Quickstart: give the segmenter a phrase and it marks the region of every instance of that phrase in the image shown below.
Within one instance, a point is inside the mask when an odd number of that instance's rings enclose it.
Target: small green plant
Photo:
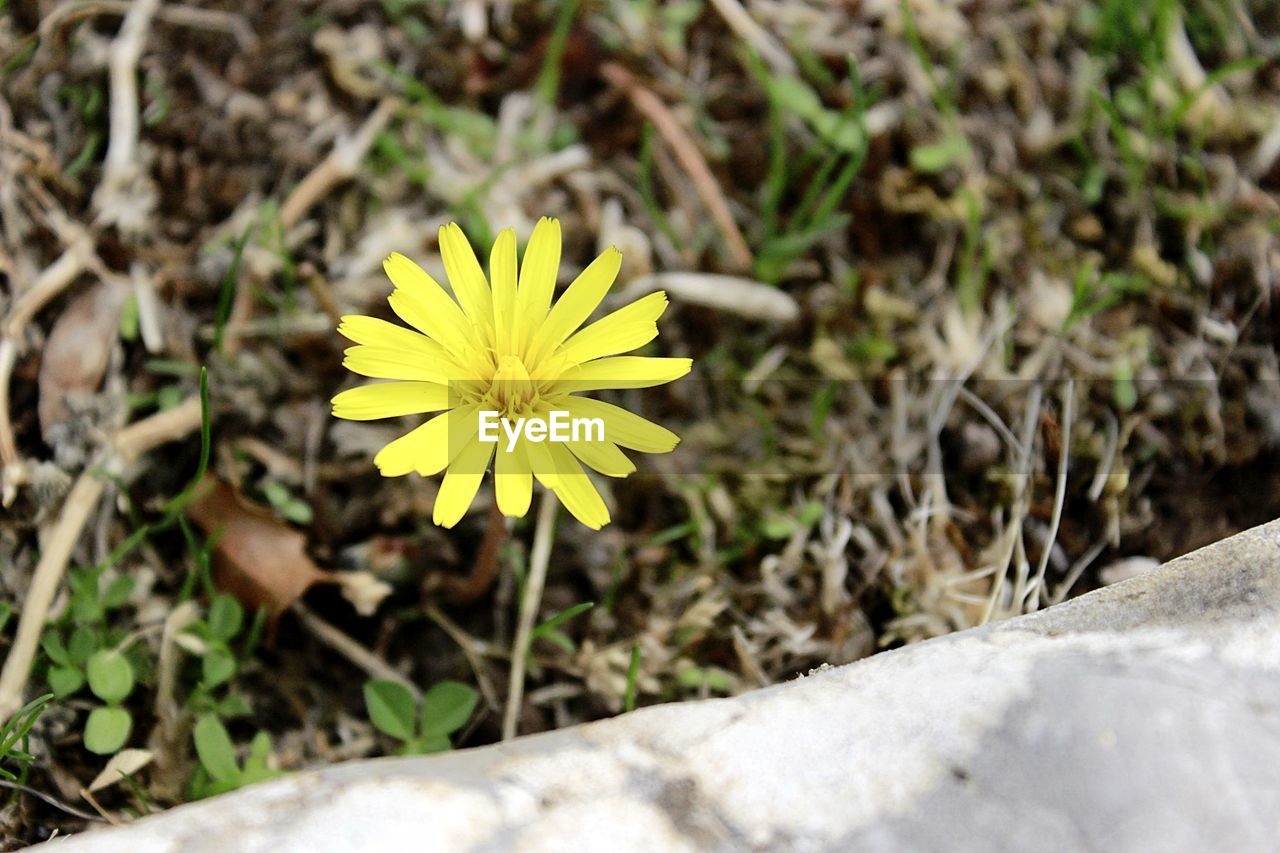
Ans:
[[[763,233],[756,256],[754,275],[763,281],[775,283],[782,279],[791,263],[823,237],[847,226],[851,217],[837,210],[855,176],[861,169],[867,155],[868,139],[864,116],[869,100],[862,88],[855,60],[849,57],[849,77],[854,95],[849,107],[841,112],[827,108],[808,84],[796,77],[771,74],[758,57],[748,56],[748,65],[768,95],[769,108],[770,156],[761,205]],[[815,141],[797,157],[787,143],[784,116],[796,116],[817,136]],[[784,211],[791,187],[804,186],[799,198]]]
[[[193,729],[193,736],[199,764],[192,778],[191,789],[192,799],[199,799],[237,789],[247,785],[281,776],[284,771],[271,767],[272,746],[270,736],[265,732],[258,732],[250,743],[249,752],[243,764],[238,761],[234,744],[222,721],[214,714],[206,714],[198,718]]]
[[[624,701],[624,710],[629,713],[635,709],[638,690],[638,682],[641,659],[641,647],[639,643],[634,643],[630,655]]]
[[[296,524],[305,525],[310,524],[313,518],[313,511],[311,505],[294,495],[286,485],[274,480],[267,480],[262,483],[261,489],[264,496],[275,510],[285,519]]]
[[[251,712],[247,700],[234,690],[232,682],[244,661],[253,655],[265,624],[265,611],[261,609],[246,631],[244,609],[231,595],[214,592],[206,616],[194,621],[179,634],[178,645],[199,660],[195,685],[187,696],[185,709],[197,719],[192,734],[198,762],[190,783],[192,798],[203,798],[277,776],[283,772],[270,767],[271,741],[266,732],[258,732],[251,741],[248,755],[242,766],[236,759],[236,749],[223,721],[246,716]]]
[[[939,141],[915,145],[909,153],[909,162],[915,171],[922,174],[935,174],[964,161],[970,156],[971,150],[968,140],[960,126],[955,91],[937,78],[932,61],[916,24],[914,14],[907,0],[901,0],[900,8],[903,16],[904,34],[929,84],[931,97],[941,117],[943,134]],[[960,74],[952,74],[952,80],[959,79]]]
[[[93,696],[103,704],[91,708],[82,736],[87,750],[99,754],[113,754],[126,744],[133,727],[132,715],[122,704],[133,691],[139,672],[148,673],[153,663],[136,641],[140,635],[113,628],[112,612],[124,606],[132,593],[135,581],[125,574],[108,579],[108,571],[150,535],[182,522],[181,512],[192,497],[207,468],[210,446],[207,372],[200,367],[201,451],[196,473],[183,491],[165,504],[163,519],[157,522],[141,525],[115,549],[100,566],[72,568],[68,574],[69,602],[63,614],[42,636],[46,682],[56,698],[64,699],[78,694],[86,685]]]
[[[125,604],[134,586],[132,578],[119,575],[107,583],[103,582],[104,571],[100,568],[74,568],[68,575],[70,599],[65,615],[42,636],[41,646],[48,663],[45,679],[54,697],[63,699],[76,695],[87,685],[91,694],[102,703],[92,709],[85,723],[83,738],[85,748],[97,754],[112,754],[125,745],[132,730],[132,717],[122,704],[135,687],[135,668],[149,664],[138,652],[132,651],[135,637],[110,627],[110,613]]]
[[[727,694],[732,692],[734,684],[732,675],[727,671],[719,667],[712,666],[702,667],[691,664],[676,672],[676,680],[681,687],[707,693],[713,692]]]
[[[363,692],[369,719],[378,730],[404,743],[398,751],[401,755],[426,754],[448,750],[453,746],[449,736],[463,727],[471,717],[479,698],[475,690],[467,685],[454,681],[443,681],[433,686],[424,696],[420,708],[408,688],[399,682],[383,679],[366,681]]]
[[[568,653],[573,653],[576,649],[576,645],[570,637],[560,630],[559,626],[578,615],[587,611],[594,607],[594,602],[584,602],[572,606],[542,622],[531,631],[530,646],[540,638],[547,640]]]
[[[401,175],[417,186],[427,188],[432,174],[426,165],[426,155],[420,140],[413,142],[413,151],[401,138],[406,132],[403,122],[398,122],[388,129],[380,131],[376,138],[369,156],[370,166],[373,172],[379,175],[393,172]]]
[[[199,659],[199,675],[186,703],[189,710],[197,716],[212,714],[226,719],[247,715],[249,710],[246,700],[233,691],[230,684],[244,660],[251,656],[264,625],[265,615],[260,611],[237,652],[232,645],[243,629],[245,622],[243,609],[233,596],[217,592],[212,597],[207,615],[186,627],[180,635],[179,644],[185,651]]]
[[[1188,206],[1171,188],[1196,190],[1205,203],[1211,202],[1207,178],[1200,160],[1213,113],[1198,117],[1190,127],[1187,120],[1203,94],[1231,75],[1252,72],[1266,61],[1256,56],[1227,62],[1209,71],[1198,85],[1188,90],[1179,82],[1169,51],[1170,35],[1184,26],[1202,54],[1212,56],[1224,37],[1222,11],[1215,3],[1201,4],[1176,0],[1104,0],[1080,7],[1076,21],[1090,42],[1100,86],[1093,92],[1089,122],[1104,122],[1121,161],[1125,189],[1134,200],[1152,197],[1161,213],[1178,218],[1224,215],[1210,205],[1207,211]],[[1086,166],[1081,185],[1091,190],[1084,195],[1092,205],[1101,197],[1095,189],[1099,159],[1080,138],[1075,146]],[[1167,92],[1178,91],[1178,99],[1170,108]],[[1179,144],[1179,134],[1185,134],[1185,144]]]
[[[775,509],[767,512],[760,524],[760,533],[767,538],[776,541],[790,539],[797,531],[811,527],[823,517],[825,510],[821,502],[810,500],[793,513],[783,513]]]
[[[265,610],[260,610],[246,632],[244,609],[231,595],[212,592],[207,614],[184,628],[178,636],[178,645],[198,660],[194,686],[187,695],[184,707],[197,721],[192,733],[198,764],[189,783],[192,797],[200,798],[234,789],[278,774],[266,766],[272,750],[269,737],[260,731],[251,743],[250,754],[243,767],[236,763],[234,747],[223,721],[247,716],[251,709],[245,697],[234,690],[233,681],[243,662],[253,654],[265,624]],[[200,563],[205,561],[208,549],[193,545]]]
[[[78,153],[64,166],[63,173],[68,178],[74,178],[91,165],[100,151],[105,135],[102,125],[105,98],[100,87],[85,83],[60,87],[58,99],[64,102],[69,111],[79,115],[85,129],[85,141]]]
[[[105,704],[92,710],[85,723],[84,744],[89,751],[99,754],[112,754],[124,746],[132,729],[132,715],[120,705],[132,691],[135,683],[133,668],[119,647],[95,651],[86,664],[87,682],[92,693]]]
[[[545,104],[554,104],[560,88],[561,62],[577,9],[577,0],[569,0],[561,3],[555,23],[546,47],[543,61],[535,87],[538,98]]]
[[[26,704],[0,727],[0,778],[13,782],[23,783],[35,757],[28,750],[28,738],[30,731],[40,717],[50,700],[54,699],[53,694],[45,694]],[[16,773],[4,766],[11,761],[20,767]]]
[[[964,237],[957,265],[956,296],[962,310],[970,317],[975,316],[980,312],[989,275],[994,262],[994,248],[982,229],[982,207],[977,196],[969,189],[963,189],[958,193],[963,199],[966,213]]]
[[[215,314],[213,350],[222,355],[225,328],[230,316],[235,289],[239,278],[240,267],[244,252],[257,227],[257,223],[250,223],[233,244],[231,261],[221,281]]]
[[[431,89],[416,78],[387,61],[373,64],[372,69],[382,75],[405,98],[406,106],[401,116],[405,122],[414,122],[443,134],[460,137],[479,159],[492,159],[497,141],[497,122],[489,115],[481,111],[445,104]]]
[[[1147,281],[1141,277],[1130,273],[1116,272],[1106,272],[1099,275],[1094,263],[1086,263],[1077,274],[1073,283],[1072,307],[1063,323],[1063,332],[1068,331],[1079,322],[1111,308],[1128,296],[1141,294],[1147,291]]]
[[[424,44],[429,35],[429,31],[425,22],[414,13],[427,4],[427,0],[382,0],[382,6],[385,13],[392,23],[402,31],[411,44],[416,46]]]

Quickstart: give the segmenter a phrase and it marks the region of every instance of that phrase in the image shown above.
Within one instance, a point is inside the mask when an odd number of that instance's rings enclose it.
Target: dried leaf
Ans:
[[[380,604],[393,590],[392,586],[367,571],[333,573],[330,578],[340,585],[342,594],[352,605],[360,616],[372,616]]]
[[[277,520],[270,511],[249,501],[231,486],[209,475],[200,487],[200,495],[187,509],[187,515],[209,536],[217,535],[213,555],[216,582],[219,588],[231,594],[250,611],[266,606],[272,623],[313,585],[330,579],[329,574],[318,567],[305,553],[305,536]]]
[[[117,783],[127,775],[132,775],[152,761],[153,755],[151,750],[130,748],[121,750],[112,756],[103,769],[88,786],[87,790],[92,793]]]
[[[122,304],[121,293],[116,289],[99,284],[73,300],[57,319],[42,350],[38,382],[39,393],[38,414],[44,439],[53,447],[58,443],[56,426],[67,420],[71,413],[67,404],[68,397],[93,394],[101,384],[107,368],[112,347],[118,332],[119,312]]]

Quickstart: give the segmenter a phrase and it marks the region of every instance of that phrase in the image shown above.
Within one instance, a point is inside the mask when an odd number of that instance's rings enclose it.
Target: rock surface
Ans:
[[[655,707],[603,722],[440,757],[364,761],[296,775],[145,819],[125,828],[93,831],[59,843],[59,851],[492,850],[712,850],[751,849],[906,851],[1271,851],[1280,841],[1280,531],[1278,520],[1181,558],[1156,570],[1031,616],[914,645],[733,699]]]

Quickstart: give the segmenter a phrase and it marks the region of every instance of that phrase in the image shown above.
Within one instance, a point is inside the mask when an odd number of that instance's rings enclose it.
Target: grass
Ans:
[[[838,210],[852,182],[865,162],[868,143],[864,117],[869,102],[862,88],[855,60],[850,55],[848,62],[852,99],[848,108],[840,112],[827,109],[809,86],[800,79],[770,73],[758,57],[751,55],[747,61],[751,71],[765,89],[769,104],[769,168],[765,178],[761,208],[763,232],[756,256],[754,273],[763,281],[775,283],[781,280],[792,262],[806,253],[816,242],[847,227],[852,217]],[[800,119],[817,137],[797,159],[786,138],[787,119]],[[804,189],[788,210],[782,210],[798,186]]]
[[[43,694],[25,705],[0,726],[0,778],[24,785],[35,757],[28,751],[30,733],[49,703],[54,698],[54,694]],[[16,772],[12,769],[15,764],[18,768]]]

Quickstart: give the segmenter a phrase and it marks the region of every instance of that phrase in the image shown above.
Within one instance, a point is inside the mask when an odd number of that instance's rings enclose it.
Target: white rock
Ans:
[[[1149,851],[1273,850],[1280,835],[1280,620],[1280,522],[1273,522],[1048,611],[900,649],[736,698],[655,707],[594,724],[444,756],[357,762],[292,776],[141,820],[129,827],[96,831],[57,843],[65,851],[470,850],[706,850]]]

